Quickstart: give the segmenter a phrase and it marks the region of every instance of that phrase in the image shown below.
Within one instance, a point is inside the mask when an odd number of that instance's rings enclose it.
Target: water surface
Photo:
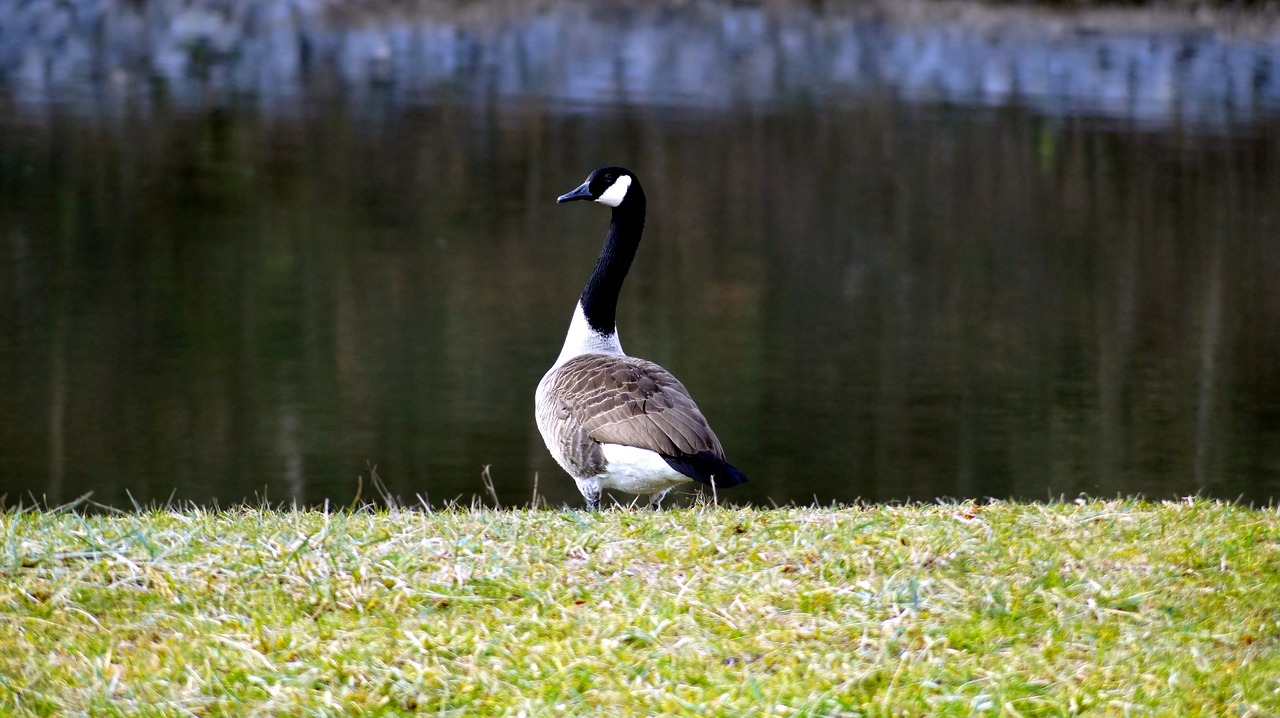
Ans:
[[[469,30],[447,22],[310,30],[346,49],[385,35],[404,41],[335,86],[319,68],[294,84],[236,87],[246,56],[278,70],[271,53],[217,56],[203,71],[140,87],[126,76],[0,74],[0,491],[9,505],[36,495],[54,503],[92,491],[96,501],[350,501],[374,471],[394,494],[436,501],[479,494],[486,465],[504,502],[524,502],[536,490],[553,503],[582,501],[543,448],[532,419],[533,386],[554,357],[608,221],[604,208],[554,203],[598,164],[622,163],[640,174],[651,204],[645,239],[620,303],[623,346],[672,370],[691,390],[750,483],[723,497],[752,503],[1137,494],[1158,498],[1200,493],[1265,503],[1280,495],[1280,134],[1270,75],[1251,81],[1247,104],[1212,99],[1211,81],[1185,68],[1203,53],[1267,58],[1273,44],[1209,39],[1165,77],[1190,79],[1157,97],[1141,82],[1126,100],[1097,82],[1102,94],[977,83],[972,94],[904,83],[867,57],[894,57],[929,32],[811,14],[723,13],[710,42],[703,25],[646,13],[602,16],[573,9]],[[616,63],[621,75],[543,59],[600,23],[625,23],[633,43],[706,50],[707,64]],[[435,85],[421,80],[425,60],[396,71],[405,48],[456,48],[431,32],[478,47]],[[704,91],[693,66],[773,78],[773,85],[738,82],[719,95]],[[861,76],[805,69],[843,47],[862,48],[850,67],[881,69]],[[1195,38],[1160,36],[1144,45],[1128,37],[1131,69]],[[1086,65],[1107,39],[1083,35],[1084,50],[1058,50]],[[1008,38],[994,44],[1014,67],[1030,53]],[[615,47],[575,46],[580,57],[615,61]],[[645,71],[686,78],[670,93]],[[937,47],[963,45],[963,35],[940,33]],[[966,49],[975,69],[1000,67]],[[516,47],[531,61],[501,60]]]

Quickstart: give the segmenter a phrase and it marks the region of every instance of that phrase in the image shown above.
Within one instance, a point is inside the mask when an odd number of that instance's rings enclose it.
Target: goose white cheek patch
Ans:
[[[609,188],[598,197],[595,201],[612,207],[617,207],[623,200],[631,183],[631,177],[627,175],[623,175],[618,178]]]

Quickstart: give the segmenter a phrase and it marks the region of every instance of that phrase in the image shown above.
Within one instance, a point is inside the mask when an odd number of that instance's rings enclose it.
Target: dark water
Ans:
[[[661,15],[566,13],[506,19],[486,30],[417,19],[385,34],[391,50],[290,75],[267,52],[214,55],[206,64],[157,81],[160,53],[123,56],[89,45],[89,70],[46,62],[41,76],[0,36],[0,492],[8,505],[41,496],[51,504],[92,491],[95,501],[349,501],[374,469],[393,494],[437,501],[481,493],[485,465],[505,502],[581,503],[572,484],[548,458],[532,419],[533,386],[557,353],[581,283],[591,271],[608,213],[600,207],[554,205],[555,196],[574,187],[593,166],[617,162],[635,169],[651,201],[645,241],[620,302],[619,331],[629,352],[659,361],[686,382],[729,451],[752,479],[732,500],[767,502],[1141,494],[1155,498],[1201,493],[1264,503],[1280,498],[1280,101],[1255,66],[1247,91],[1193,68],[1207,56],[1268,68],[1276,43],[1196,44],[1182,35],[1116,40],[1139,56],[1120,69],[1156,76],[1170,44],[1193,43],[1162,95],[1142,82],[1122,97],[1111,84],[1084,84],[1097,92],[1002,90],[983,79],[998,67],[1036,66],[1033,52],[1126,58],[1096,34],[1080,36],[1085,49],[1019,39],[965,49],[963,36],[811,15],[706,14],[722,41],[702,43],[697,25]],[[959,44],[978,77],[972,94],[894,79],[892,59],[913,46],[929,57]],[[586,47],[567,41],[624,23],[629,36],[708,59]],[[378,46],[378,31],[317,29],[308,53]],[[665,94],[642,70],[715,82],[716,62],[728,63],[738,83],[703,93],[694,79]],[[572,63],[538,59],[565,46],[583,57],[617,60],[622,70],[577,74]],[[842,41],[861,48],[862,82],[835,75]],[[429,59],[454,69],[443,80],[422,80]],[[786,59],[808,41],[817,70]]]

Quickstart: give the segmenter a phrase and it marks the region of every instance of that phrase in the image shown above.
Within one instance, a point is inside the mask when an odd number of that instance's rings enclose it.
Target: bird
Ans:
[[[655,511],[672,488],[693,481],[723,489],[747,482],[746,474],[726,461],[722,445],[682,382],[657,363],[626,355],[620,343],[615,322],[618,296],[640,242],[646,216],[646,195],[636,175],[623,167],[605,166],[594,170],[581,185],[557,198],[557,204],[589,200],[611,208],[611,220],[598,261],[579,298],[558,358],[538,383],[535,396],[535,412],[538,428],[552,457],[574,479],[590,510],[599,510],[602,492],[609,489],[647,497],[647,502]]]

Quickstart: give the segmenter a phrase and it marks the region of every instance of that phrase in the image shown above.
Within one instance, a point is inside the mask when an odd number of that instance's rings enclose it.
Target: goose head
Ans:
[[[573,190],[558,197],[556,202],[563,203],[578,200],[589,200],[617,208],[625,202],[630,194],[643,194],[635,177],[629,170],[614,166],[606,166],[594,170],[582,184]]]

